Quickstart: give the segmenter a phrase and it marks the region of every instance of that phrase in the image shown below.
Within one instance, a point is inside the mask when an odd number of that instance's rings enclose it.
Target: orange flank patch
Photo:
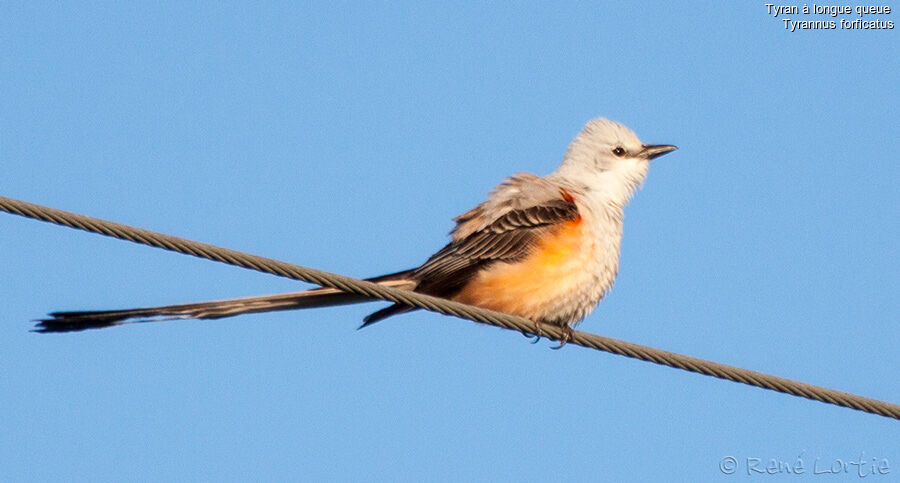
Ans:
[[[529,256],[516,263],[495,263],[475,276],[453,299],[460,302],[529,318],[541,317],[546,303],[572,290],[584,271],[582,252],[584,231],[583,221],[579,218],[559,225],[556,229],[545,234]]]

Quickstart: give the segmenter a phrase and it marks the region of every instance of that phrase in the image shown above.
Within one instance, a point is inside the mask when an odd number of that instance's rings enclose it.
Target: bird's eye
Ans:
[[[612,151],[613,154],[620,157],[625,155],[626,152],[625,149],[620,146],[615,148]]]

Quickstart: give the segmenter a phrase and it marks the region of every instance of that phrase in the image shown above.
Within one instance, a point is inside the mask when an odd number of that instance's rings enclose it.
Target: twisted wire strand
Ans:
[[[371,298],[385,300],[529,334],[535,334],[538,330],[534,322],[523,318],[400,289],[385,287],[374,283],[181,238],[0,196],[0,211],[73,228],[271,274],[333,288]],[[588,333],[573,330],[568,343],[744,384],[900,420],[900,405],[697,358]],[[540,327],[541,335],[559,342],[564,336],[562,328],[547,324]]]

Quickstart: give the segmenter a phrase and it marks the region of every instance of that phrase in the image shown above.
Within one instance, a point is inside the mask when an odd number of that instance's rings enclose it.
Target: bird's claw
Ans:
[[[558,350],[565,346],[568,341],[569,341],[573,334],[573,330],[569,325],[564,325],[561,327],[563,335],[560,341],[559,345],[550,348],[554,350]]]
[[[536,329],[534,334],[534,340],[530,343],[535,344],[539,342],[543,335],[542,331],[541,322],[536,320],[535,325]]]

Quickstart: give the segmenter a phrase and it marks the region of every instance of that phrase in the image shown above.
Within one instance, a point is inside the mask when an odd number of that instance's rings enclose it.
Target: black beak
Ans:
[[[677,149],[677,147],[673,145],[642,145],[642,149],[638,154],[650,160],[656,158]]]

